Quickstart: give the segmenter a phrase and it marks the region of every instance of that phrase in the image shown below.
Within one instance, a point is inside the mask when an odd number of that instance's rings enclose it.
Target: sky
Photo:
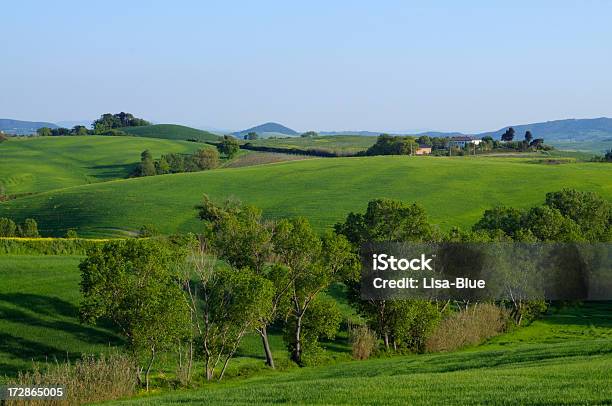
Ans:
[[[420,129],[473,132],[497,129],[509,125],[568,118],[612,117],[612,1],[386,1],[109,1],[22,1],[3,1],[0,43],[0,117],[36,121],[91,120],[106,112],[126,111],[158,123],[174,123],[237,130],[274,120],[297,130],[347,130],[402,131]]]

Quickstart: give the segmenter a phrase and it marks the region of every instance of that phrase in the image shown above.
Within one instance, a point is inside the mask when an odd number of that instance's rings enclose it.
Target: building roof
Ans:
[[[473,141],[477,138],[470,136],[455,136],[450,138],[451,141]]]

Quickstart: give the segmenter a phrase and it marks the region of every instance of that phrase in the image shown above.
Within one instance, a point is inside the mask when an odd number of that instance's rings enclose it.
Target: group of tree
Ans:
[[[308,131],[301,134],[300,133],[300,137],[304,138],[308,138],[317,137],[318,135],[318,133],[314,131]]]
[[[259,137],[257,133],[255,132],[250,132],[246,134],[245,133],[244,138],[243,136],[244,140],[257,140]]]
[[[492,137],[486,136],[482,138],[484,142],[492,143],[494,148],[500,148],[522,150],[532,149],[533,150],[551,148],[544,144],[544,138],[534,138],[530,130],[527,130],[522,141],[514,141],[516,132],[513,127],[509,127],[501,136],[501,140],[503,143],[494,144],[495,142]]]
[[[92,123],[92,129],[88,129],[85,125],[77,125],[69,129],[62,127],[56,128],[42,127],[37,130],[37,135],[42,136],[74,136],[97,135],[124,136],[129,134],[119,129],[127,127],[142,126],[151,125],[151,123],[143,119],[134,117],[131,113],[120,112],[116,114],[106,113]]]
[[[171,153],[163,155],[158,159],[153,159],[152,155],[148,149],[141,153],[141,160],[132,175],[136,177],[160,175],[164,174],[188,172],[195,172],[217,168],[219,165],[219,155],[216,148],[203,148],[192,154]]]
[[[612,149],[611,149],[607,151],[601,156],[597,156],[592,158],[592,161],[595,162],[612,162]]]
[[[19,224],[15,223],[12,219],[3,217],[4,218],[0,218],[0,237],[14,237],[35,238],[39,238],[40,236],[37,223],[34,219],[30,218],[25,219],[24,224]]]
[[[612,206],[596,194],[568,189],[548,194],[544,205],[524,210],[503,207],[487,210],[471,231],[454,229],[447,233],[442,232],[429,222],[425,211],[421,206],[388,199],[377,199],[369,202],[364,213],[349,213],[344,221],[335,225],[334,231],[319,235],[304,218],[267,220],[259,209],[232,200],[217,205],[206,197],[197,209],[204,226],[200,237],[151,238],[112,242],[92,250],[81,264],[83,299],[80,312],[84,321],[93,322],[101,318],[111,319],[118,327],[139,363],[145,386],[155,359],[162,352],[175,351],[181,367],[189,377],[194,373],[198,358],[203,361],[203,374],[207,380],[222,379],[230,361],[235,355],[245,335],[254,332],[260,335],[262,350],[267,365],[274,368],[275,364],[269,341],[269,329],[281,330],[292,360],[299,365],[308,365],[321,353],[321,339],[336,337],[341,318],[336,302],[322,294],[334,283],[342,281],[348,288],[349,302],[359,313],[388,351],[423,352],[429,336],[448,310],[447,304],[435,301],[363,299],[360,294],[360,270],[359,247],[365,242],[474,242],[509,241],[531,242],[546,241],[612,241]],[[547,307],[542,301],[524,301],[515,304],[518,324],[525,317],[535,317]]]
[[[419,146],[419,145],[415,137],[407,136],[394,136],[387,134],[382,134],[378,136],[376,143],[369,148],[365,153],[367,155],[411,155],[415,153]]]

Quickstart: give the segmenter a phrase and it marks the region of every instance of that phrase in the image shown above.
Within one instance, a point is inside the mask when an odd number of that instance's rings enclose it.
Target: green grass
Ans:
[[[65,136],[61,137],[44,137],[12,138],[7,142],[0,144],[0,184],[4,185],[5,193],[10,194],[31,193],[128,177],[140,160],[140,153],[148,148],[156,158],[165,153],[189,153],[201,148],[203,144],[181,141],[127,137],[97,136],[80,136],[74,137]]]
[[[252,141],[246,141],[257,146],[263,146],[279,148],[306,150],[322,150],[344,155],[352,154],[366,150],[376,142],[376,137],[357,136],[345,135],[337,135],[335,136],[301,137],[297,137],[277,139],[264,139]]]
[[[122,341],[111,330],[101,327],[94,327],[80,324],[78,320],[79,287],[80,275],[78,267],[81,258],[76,256],[41,256],[19,255],[0,255],[0,325],[0,381],[3,375],[15,375],[18,370],[29,369],[32,365],[32,361],[48,361],[71,359],[79,357],[81,353],[100,353],[112,346],[120,345]]]
[[[426,354],[337,363],[320,367],[297,369],[281,373],[271,372],[250,378],[209,385],[199,390],[172,392],[158,396],[145,397],[122,403],[157,404],[274,404],[283,403],[306,404],[581,404],[612,403],[612,305],[601,303],[555,311],[531,325],[497,337],[483,345],[451,353]]]
[[[168,124],[158,124],[156,125],[120,128],[121,130],[135,136],[142,137],[157,138],[175,140],[182,140],[195,139],[202,142],[209,141],[217,141],[219,136],[206,131],[180,125]]]
[[[454,226],[470,227],[482,214],[485,209],[498,205],[527,207],[542,203],[546,193],[568,187],[597,192],[607,199],[612,199],[612,165],[593,163],[574,163],[558,165],[533,164],[524,159],[502,158],[452,158],[385,156],[356,158],[324,158],[183,174],[168,175],[115,181],[76,187],[25,197],[0,204],[0,216],[10,216],[21,222],[25,217],[34,217],[45,234],[63,236],[68,228],[76,228],[80,236],[105,236],[121,234],[121,230],[137,230],[142,224],[153,223],[166,233],[198,230],[194,207],[206,192],[217,202],[233,196],[261,208],[268,217],[306,216],[318,230],[323,230],[344,219],[348,211],[363,211],[370,199],[384,197],[419,203],[425,207],[432,221],[444,230]]]

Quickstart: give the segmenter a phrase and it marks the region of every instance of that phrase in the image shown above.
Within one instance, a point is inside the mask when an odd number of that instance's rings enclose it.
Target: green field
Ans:
[[[175,140],[182,140],[195,139],[201,142],[212,141],[217,141],[219,136],[206,131],[180,125],[170,124],[157,124],[157,125],[130,127],[121,128],[120,130],[132,135],[140,137],[157,138]]]
[[[78,305],[80,298],[79,287],[80,275],[77,267],[81,258],[73,256],[58,256],[0,255],[0,334],[0,381],[3,375],[15,375],[17,371],[31,368],[33,361],[52,361],[56,358],[61,361],[67,357],[74,358],[83,353],[99,353],[106,350],[109,345],[116,346],[121,344],[122,340],[109,329],[83,325],[78,322]]]
[[[453,158],[382,156],[355,158],[323,158],[246,167],[122,180],[74,187],[25,197],[0,204],[0,216],[8,216],[20,221],[27,217],[34,217],[45,234],[61,236],[70,228],[76,228],[82,236],[109,236],[139,229],[142,224],[153,223],[166,233],[198,230],[194,207],[206,192],[216,200],[234,197],[262,208],[267,217],[307,216],[318,230],[324,230],[345,217],[349,211],[363,211],[370,199],[385,197],[418,202],[425,207],[432,221],[442,229],[458,226],[469,227],[482,215],[483,210],[499,204],[526,207],[543,202],[546,193],[568,187],[596,192],[608,199],[612,198],[612,165],[593,163],[573,163],[556,165],[536,164],[529,160],[506,158]]]
[[[12,138],[7,142],[0,144],[0,184],[4,185],[6,194],[32,193],[128,177],[140,160],[140,153],[148,148],[155,158],[166,153],[189,153],[201,148],[203,144],[181,141],[127,137],[95,136],[63,136],[61,137],[42,137]]]
[[[334,136],[298,137],[275,139],[263,139],[251,141],[246,141],[256,146],[262,146],[278,148],[283,148],[291,150],[321,150],[331,152],[340,155],[348,155],[367,150],[371,146],[376,142],[376,137],[359,136],[349,135],[336,135]]]
[[[321,367],[298,369],[283,373],[271,373],[243,380],[231,380],[221,384],[210,385],[200,390],[176,392],[133,400],[123,403],[156,404],[276,404],[281,403],[304,404],[521,404],[609,404],[612,399],[612,307],[608,304],[587,304],[579,308],[570,308],[551,312],[544,318],[527,327],[494,338],[486,344],[451,353],[413,355],[364,361],[343,362]]]

